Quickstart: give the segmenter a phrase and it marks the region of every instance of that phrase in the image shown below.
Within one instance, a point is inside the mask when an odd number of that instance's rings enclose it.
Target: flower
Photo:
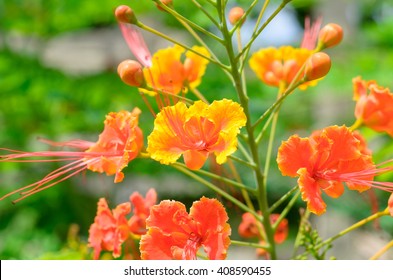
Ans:
[[[239,235],[245,238],[250,238],[257,237],[261,240],[264,240],[259,230],[263,230],[263,226],[261,222],[256,220],[255,216],[248,212],[247,212],[242,215],[242,220],[240,224],[238,229]],[[275,243],[279,244],[285,241],[287,237],[288,233],[288,219],[283,219],[279,224],[274,234],[274,239]],[[270,215],[270,223],[273,225],[277,221],[281,214],[274,213]]]
[[[333,23],[330,23],[326,25],[320,30],[318,37],[318,49],[320,50],[338,45],[342,40],[343,38],[343,30],[341,26],[337,24]]]
[[[118,258],[121,254],[121,246],[128,237],[130,233],[126,216],[131,210],[131,204],[127,202],[119,205],[112,211],[109,208],[105,198],[101,198],[98,203],[97,214],[92,225],[90,227],[89,231],[88,246],[94,248],[94,259],[98,259],[102,250],[113,251],[113,257]]]
[[[201,101],[197,101],[188,108],[184,103],[179,102],[173,106],[164,107],[155,119],[153,132],[148,137],[148,144],[147,151],[152,158],[163,164],[170,164],[176,162],[179,157],[183,155],[185,163],[189,169],[199,169],[202,167],[210,153],[215,153],[217,164],[223,164],[229,155],[236,151],[237,147],[237,135],[246,122],[246,117],[241,106],[237,103],[226,99],[215,101],[209,105]]]
[[[141,259],[158,259],[162,260],[167,259],[181,259],[185,260],[196,259],[196,255],[199,248],[203,246],[208,258],[212,260],[220,260],[225,259],[230,242],[229,236],[231,232],[230,225],[227,223],[228,217],[224,207],[218,200],[203,197],[198,201],[194,202],[188,215],[185,206],[181,203],[176,201],[164,200],[158,205],[152,207],[149,217],[146,222],[148,230],[146,234],[142,236],[140,244]]]
[[[389,89],[380,86],[374,81],[363,81],[360,76],[353,79],[354,94],[353,98],[356,102],[355,115],[359,122],[363,123],[366,126],[378,132],[385,132],[393,137],[393,93]]]
[[[144,199],[138,192],[134,192],[130,197],[131,202],[134,206],[133,211],[134,215],[130,218],[129,222],[130,231],[134,234],[141,235],[146,233],[146,220],[150,213],[150,208],[156,204],[157,196],[155,189],[151,189],[146,193],[146,197]]]
[[[232,8],[231,8],[228,15],[229,22],[233,25],[237,24],[241,19],[245,13],[245,11],[240,7],[236,6]],[[245,20],[245,18],[243,18],[241,24],[243,24]]]
[[[121,254],[121,246],[126,240],[134,235],[141,235],[146,233],[146,220],[150,212],[151,207],[156,203],[157,195],[155,189],[149,189],[144,199],[139,192],[134,192],[130,197],[130,202],[121,203],[113,210],[109,209],[107,202],[105,198],[100,198],[98,202],[97,213],[93,223],[90,227],[89,231],[88,246],[94,248],[94,259],[99,259],[102,250],[113,252],[113,257],[118,258]],[[128,219],[127,215],[131,213],[131,208],[133,215]],[[132,210],[132,204],[134,207]]]
[[[310,50],[314,50],[316,46],[319,32],[321,27],[322,22],[322,18],[321,17],[317,18],[314,22],[311,22],[310,18],[306,16],[305,21],[305,23],[304,32],[301,44],[300,45],[301,48],[309,49]]]
[[[180,92],[186,92],[188,88],[196,88],[201,83],[201,79],[205,72],[208,60],[197,54],[200,53],[206,57],[210,57],[209,52],[204,47],[196,46],[192,48],[195,52],[189,51],[185,53],[186,58],[183,64],[181,61],[181,57],[185,50],[176,44],[175,46],[159,50],[153,55],[152,62],[152,66],[144,69],[144,74],[148,85],[152,88],[167,93],[177,94]]]
[[[322,199],[321,194],[323,190],[329,197],[338,198],[344,192],[343,182],[346,183],[349,189],[361,192],[366,190],[373,186],[388,190],[393,188],[389,183],[383,183],[373,182],[374,176],[383,172],[391,170],[391,168],[385,168],[377,169],[373,162],[368,150],[364,147],[364,141],[359,141],[360,134],[355,134],[344,126],[331,126],[319,131],[315,132],[308,138],[302,138],[297,135],[291,136],[287,141],[283,141],[278,151],[277,161],[279,169],[284,176],[299,177],[298,182],[299,187],[302,194],[302,199],[307,202],[307,208],[315,214],[320,215],[326,211],[326,205]]]
[[[104,129],[96,143],[83,140],[74,140],[62,142],[54,142],[47,140],[42,141],[53,146],[57,146],[75,148],[81,151],[53,151],[31,152],[18,151],[6,149],[1,149],[12,153],[0,156],[0,161],[17,162],[25,161],[30,162],[71,161],[71,162],[51,172],[39,181],[19,189],[1,197],[0,200],[16,193],[21,192],[22,197],[14,201],[16,202],[33,194],[46,189],[71,177],[87,169],[94,172],[105,173],[109,176],[115,175],[114,183],[122,182],[124,175],[122,171],[128,164],[128,163],[137,157],[143,145],[143,135],[141,130],[138,126],[138,120],[141,112],[137,107],[131,112],[126,111],[114,112],[107,114],[104,124]],[[29,158],[43,157],[45,159],[29,159]],[[49,158],[56,157],[53,159]]]
[[[309,57],[312,55],[313,51],[305,48],[294,48],[290,46],[283,46],[279,48],[274,48],[272,47],[261,49],[253,54],[250,59],[249,62],[251,68],[262,81],[268,85],[277,87],[284,86],[286,87],[291,84]],[[309,86],[313,86],[318,82],[316,80],[303,83],[298,87],[301,89],[305,89]],[[296,82],[301,80],[303,78],[304,74],[298,76]]]

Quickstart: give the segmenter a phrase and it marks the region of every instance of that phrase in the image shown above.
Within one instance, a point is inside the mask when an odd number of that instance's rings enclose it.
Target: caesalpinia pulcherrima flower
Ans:
[[[353,98],[356,102],[355,115],[359,122],[372,129],[378,132],[385,132],[393,137],[393,93],[387,88],[381,87],[374,81],[363,81],[360,76],[353,79],[354,94]]]
[[[282,86],[286,87],[293,81],[302,67],[313,53],[313,51],[305,48],[295,48],[291,46],[283,46],[279,48],[274,48],[272,47],[259,50],[252,55],[249,61],[251,68],[262,81],[268,85],[278,87]],[[300,89],[305,89],[309,86],[317,85],[317,80],[313,80],[304,83],[299,86]],[[297,81],[301,80],[304,75],[299,75]]]
[[[358,133],[351,132],[346,126],[331,126],[319,131],[315,132],[308,138],[302,138],[297,135],[291,136],[287,141],[283,141],[278,151],[277,161],[279,169],[284,176],[299,177],[298,181],[298,185],[302,195],[302,199],[307,203],[307,208],[312,212],[318,215],[323,214],[326,209],[326,205],[322,198],[322,191],[331,197],[338,198],[344,191],[343,183],[345,182],[349,189],[361,192],[367,190],[371,187],[380,188],[389,191],[393,191],[393,184],[388,182],[374,182],[374,176],[392,170],[392,167],[378,168],[374,165],[369,151],[365,146],[365,142]]]
[[[170,164],[176,162],[181,155],[183,155],[185,163],[189,169],[200,169],[203,165],[210,154],[215,153],[217,164],[223,164],[229,155],[236,151],[237,147],[237,136],[241,127],[245,125],[246,121],[246,117],[241,106],[237,103],[226,99],[215,101],[209,105],[201,101],[197,101],[188,108],[184,103],[179,102],[173,106],[164,107],[156,117],[154,124],[154,129],[148,138],[148,145],[147,150],[152,158],[164,164]]]
[[[4,149],[13,153],[0,156],[0,161],[17,162],[23,161],[28,162],[69,161],[71,162],[57,169],[49,174],[39,181],[12,192],[0,198],[2,199],[16,193],[20,192],[25,197],[48,188],[81,172],[87,169],[94,172],[105,173],[109,176],[115,175],[114,183],[122,182],[124,175],[122,171],[128,164],[128,163],[137,157],[143,145],[143,135],[141,130],[138,126],[138,121],[141,111],[136,107],[132,112],[124,111],[114,112],[107,114],[104,124],[104,129],[97,142],[93,142],[81,140],[75,140],[64,142],[43,141],[54,146],[68,147],[77,149],[82,151],[53,151],[27,152]],[[43,159],[30,159],[32,158],[45,158]]]
[[[393,193],[392,193],[389,198],[388,201],[388,207],[390,215],[393,217]]]
[[[257,220],[253,214],[247,212],[242,215],[242,220],[238,228],[239,236],[246,238],[259,238],[260,244],[264,244],[265,242],[261,234],[261,230],[263,230],[263,226],[261,222]],[[275,243],[279,244],[283,243],[286,239],[288,235],[288,220],[284,218],[278,225],[276,230],[274,233],[274,239]],[[279,214],[274,213],[270,215],[270,222],[273,226],[280,216]],[[257,253],[259,256],[263,255],[267,252],[262,248],[258,248]]]
[[[115,209],[111,210],[108,206],[107,202],[105,198],[101,198],[98,203],[97,212],[94,222],[90,227],[89,232],[89,247],[94,248],[94,259],[99,259],[101,251],[111,251],[114,258],[118,258],[121,254],[122,250],[121,245],[132,235],[143,235],[146,231],[146,219],[151,208],[156,202],[157,195],[154,189],[150,189],[147,193],[144,199],[138,192],[134,192],[130,197],[130,202],[120,203]],[[131,219],[126,216],[131,213],[132,205],[135,206],[133,207]]]
[[[144,75],[147,83],[150,87],[163,92],[166,93],[178,94],[180,92],[187,92],[187,88],[196,88],[201,83],[201,79],[205,72],[208,60],[191,51],[185,51],[185,49],[177,45],[159,50],[153,55],[152,62],[152,66],[144,68]],[[200,53],[207,57],[211,57],[209,53],[204,47],[194,46],[192,49],[199,53]],[[185,52],[185,59],[182,63],[182,56]]]
[[[150,215],[146,222],[148,231],[141,239],[140,245],[141,259],[152,260],[162,260],[166,259],[189,260],[195,259],[199,248],[203,246],[208,258],[212,260],[221,260],[226,258],[228,248],[230,244],[230,235],[231,231],[230,226],[227,222],[228,217],[224,207],[218,200],[203,197],[198,201],[194,202],[188,215],[185,206],[181,203],[176,201],[164,200],[158,205],[152,207]]]

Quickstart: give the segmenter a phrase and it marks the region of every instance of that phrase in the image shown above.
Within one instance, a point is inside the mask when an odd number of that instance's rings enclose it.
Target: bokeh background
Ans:
[[[180,40],[191,40],[189,36],[174,19],[156,9],[152,1],[122,0],[102,0],[98,1],[80,0],[0,0],[0,146],[17,150],[34,151],[49,149],[46,145],[36,140],[39,136],[59,142],[77,138],[95,141],[102,130],[104,117],[109,112],[123,109],[130,110],[136,106],[143,110],[139,124],[147,136],[152,128],[153,118],[139,96],[137,90],[122,83],[116,73],[117,66],[121,61],[132,57],[121,35],[113,15],[114,8],[123,3],[132,7],[141,21]],[[343,44],[329,51],[333,62],[331,73],[314,88],[293,94],[282,107],[275,146],[295,132],[306,137],[312,130],[331,125],[350,125],[354,122],[352,92],[352,78],[359,75],[367,80],[374,79],[381,85],[392,88],[393,48],[393,1],[361,0],[294,0],[257,40],[254,49],[285,44],[298,46],[302,38],[304,16],[323,17],[323,23],[335,22],[343,26],[345,34]],[[93,222],[99,197],[107,197],[112,207],[126,201],[133,191],[144,193],[151,187],[157,188],[159,199],[178,199],[188,206],[202,195],[215,196],[210,191],[171,169],[149,160],[135,159],[125,171],[126,178],[122,183],[114,185],[113,178],[90,172],[76,176],[53,187],[13,205],[10,198],[0,202],[0,259],[91,259],[91,252],[86,246],[89,226]],[[361,194],[347,191],[339,200],[327,199],[328,211],[324,216],[312,220],[321,237],[329,237],[356,221],[372,213],[374,207],[385,208],[389,194],[381,192]],[[329,255],[342,259],[367,259],[386,244],[393,237],[393,219],[386,217],[336,242]],[[0,162],[0,196],[38,180],[61,165],[57,163],[8,163]],[[209,65],[199,90],[210,99],[236,98],[235,92],[227,77],[214,65]],[[275,90],[264,85],[247,68],[248,89],[251,99],[251,109],[256,117],[275,100]],[[392,138],[365,128],[362,131],[375,151],[374,158],[378,162],[391,158],[393,153]],[[272,202],[296,184],[295,180],[281,177],[273,159],[269,182],[269,194]],[[300,200],[289,216],[291,226],[289,240],[279,247],[282,258],[289,258],[299,219],[297,209],[305,205]],[[186,1],[174,1],[175,7],[188,18],[196,20],[202,25],[214,32],[207,20]],[[172,44],[151,34],[143,33],[151,52]],[[238,239],[237,228],[241,211],[223,200],[230,212],[234,239]],[[254,249],[230,248],[229,258],[255,258]],[[257,16],[257,11],[246,20],[242,36],[246,40]],[[236,4],[246,7],[250,0],[238,0]],[[393,258],[393,253],[386,253],[382,258]],[[391,176],[384,176],[381,180],[393,181]],[[273,8],[280,1],[270,1]],[[237,191],[223,186],[235,195]]]

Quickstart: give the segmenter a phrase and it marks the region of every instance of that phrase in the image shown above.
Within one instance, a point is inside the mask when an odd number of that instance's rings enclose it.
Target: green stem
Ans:
[[[223,70],[228,71],[229,67],[211,57],[209,57],[195,50],[188,46],[187,46],[180,42],[156,30],[138,21],[136,24],[139,27],[164,39],[180,46],[187,50],[192,52],[206,59],[222,68]]]
[[[298,232],[296,236],[293,248],[292,259],[296,256],[297,252],[301,242],[304,230],[304,228],[308,220],[310,213],[308,210],[301,209],[301,217],[299,225]]]
[[[204,9],[202,5],[198,2],[194,0],[191,1],[196,5],[196,7],[204,13],[217,28],[219,28],[219,25],[217,21],[212,17],[208,11]]]
[[[327,239],[314,248],[318,249],[328,244],[352,231],[368,223],[369,222],[379,218],[383,216],[389,215],[389,210],[388,208],[383,211],[378,212],[352,225],[340,232],[336,235]]]
[[[246,161],[235,156],[231,155],[227,157],[229,158],[240,163],[253,169],[256,167],[256,166],[248,161]]]
[[[287,199],[294,193],[298,190],[298,186],[297,185],[294,187],[285,194],[282,196],[281,196],[279,200],[278,200],[270,207],[269,212],[272,213]]]
[[[208,31],[200,26],[196,24],[192,21],[186,18],[169,7],[163,4],[159,1],[158,0],[154,0],[158,6],[170,14],[180,22],[183,24],[184,23],[188,24],[187,25],[192,27],[215,40],[223,44],[224,42],[223,40],[212,33]],[[195,35],[193,34],[192,34],[193,36]]]
[[[250,247],[266,249],[270,248],[268,246],[257,243],[249,242],[239,241],[235,240],[231,240],[231,245],[242,246],[246,247]]]
[[[218,187],[202,178],[193,172],[188,169],[181,166],[177,164],[174,164],[173,167],[198,182],[204,185],[216,193],[220,195],[237,206],[245,212],[249,212],[256,216],[258,215],[258,214],[240,201]]]
[[[298,191],[294,196],[283,210],[280,215],[278,219],[276,221],[273,226],[273,228],[275,231],[283,219],[287,216],[289,212],[294,205],[300,194],[300,191]]]
[[[221,7],[217,6],[218,9],[221,16],[221,23],[222,27],[221,29],[224,39],[227,44],[225,45],[231,66],[231,73],[233,78],[234,86],[237,92],[239,100],[244,110],[244,112],[247,118],[246,128],[248,136],[248,143],[253,161],[255,165],[254,172],[257,190],[257,195],[259,207],[264,216],[263,223],[266,235],[266,242],[268,247],[267,249],[270,254],[271,259],[275,259],[277,258],[272,227],[270,223],[270,214],[268,210],[267,192],[262,172],[261,173],[259,154],[257,144],[255,141],[254,130],[251,123],[251,115],[249,109],[249,99],[244,89],[241,74],[237,67],[237,61],[234,52],[231,35],[228,30],[226,20]],[[218,3],[222,1],[217,1]]]

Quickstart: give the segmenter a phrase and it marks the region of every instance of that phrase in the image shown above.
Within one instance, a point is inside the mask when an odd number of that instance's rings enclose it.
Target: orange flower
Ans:
[[[109,113],[106,117],[104,130],[100,135],[97,143],[81,140],[75,140],[63,142],[54,142],[46,140],[42,141],[53,146],[57,146],[75,148],[83,151],[53,151],[31,152],[18,151],[6,149],[1,149],[12,153],[0,156],[0,161],[17,162],[23,161],[28,162],[68,161],[72,161],[50,173],[39,181],[7,194],[0,198],[1,200],[13,194],[20,192],[22,197],[14,201],[16,202],[33,194],[46,189],[71,177],[87,169],[92,171],[101,173],[105,172],[108,175],[115,175],[114,183],[122,182],[124,175],[122,171],[130,161],[137,157],[143,145],[143,137],[142,132],[138,126],[138,121],[140,110],[136,108],[131,112],[125,111],[121,111],[117,113]],[[28,158],[42,157],[45,159],[30,159]],[[53,159],[49,158],[56,157]]]
[[[259,50],[251,56],[249,62],[251,68],[262,81],[268,85],[278,87],[281,85],[287,86],[291,83],[306,61],[312,55],[313,51],[305,48],[294,48],[290,46],[284,46],[277,49],[272,47]],[[309,86],[314,86],[317,82],[317,80],[306,82],[299,86],[300,89],[305,89]],[[299,80],[305,76],[303,75],[299,75]]]
[[[201,83],[201,79],[205,72],[208,60],[200,56],[193,52],[189,51],[185,53],[186,58],[183,64],[181,60],[181,57],[185,50],[181,47],[177,45],[157,51],[153,56],[152,61],[152,66],[144,68],[144,74],[148,85],[154,89],[169,93],[177,94],[180,92],[186,92],[188,88],[196,88]],[[194,46],[192,49],[199,53],[200,53],[207,57],[211,57],[209,53],[204,47]]]
[[[388,88],[385,88],[377,85],[376,81],[363,81],[360,76],[353,79],[354,95],[354,100],[356,101],[355,114],[356,118],[365,125],[378,132],[385,132],[393,137],[393,95]]]
[[[215,153],[217,163],[220,164],[224,163],[229,155],[236,151],[237,147],[237,135],[240,129],[246,122],[246,118],[242,108],[239,104],[230,100],[225,99],[220,101],[214,101],[210,106],[201,101],[196,102],[188,108],[185,104],[180,102],[173,106],[164,107],[157,116],[154,123],[154,129],[148,138],[148,145],[147,150],[152,158],[164,164],[170,164],[176,162],[179,157],[183,154],[185,163],[189,169],[198,169],[202,167],[210,153]]]
[[[97,213],[94,222],[90,227],[89,232],[89,247],[94,248],[94,259],[98,259],[102,250],[113,252],[113,257],[116,258],[121,255],[121,246],[132,234],[139,235],[146,233],[146,220],[150,212],[150,208],[156,203],[157,195],[155,189],[150,189],[147,193],[144,199],[138,192],[134,192],[130,197],[130,202],[120,203],[112,212],[109,208],[105,198],[101,198],[98,203]],[[134,207],[132,211],[133,215],[128,220],[127,216],[131,211],[132,204]]]
[[[129,222],[130,231],[134,234],[141,235],[146,233],[146,220],[150,213],[150,208],[156,204],[157,196],[155,189],[150,189],[147,193],[144,199],[138,192],[134,192],[130,197],[130,200],[134,207],[133,210],[134,215],[130,218]]]
[[[101,198],[98,203],[97,214],[94,221],[89,230],[89,242],[88,246],[94,248],[94,259],[98,259],[102,250],[113,251],[113,257],[118,258],[121,254],[121,244],[128,238],[130,233],[126,216],[131,210],[131,203],[123,203],[119,205],[112,211],[109,208],[105,198]]]
[[[390,191],[393,189],[393,184],[388,182],[373,182],[374,176],[386,172],[391,171],[392,167],[387,167],[378,169],[373,163],[372,158],[369,152],[365,147],[364,140],[360,141],[360,134],[351,132],[346,126],[331,126],[312,134],[310,138],[301,138],[296,135],[292,136],[286,141],[282,143],[278,151],[277,162],[280,170],[284,176],[299,177],[298,182],[299,187],[302,194],[302,199],[307,202],[307,206],[310,211],[318,215],[324,213],[326,209],[326,205],[322,199],[321,192],[323,191],[331,197],[338,198],[344,192],[343,182],[346,183],[349,189],[361,192],[373,187],[379,188]]]
[[[240,224],[238,229],[239,235],[245,238],[250,238],[257,237],[261,240],[263,239],[260,233],[259,229],[263,229],[262,223],[256,220],[255,216],[248,212],[247,212],[242,215],[242,221]],[[288,219],[283,219],[279,224],[274,234],[274,239],[277,244],[279,244],[285,241],[287,237],[288,233]],[[273,225],[281,215],[274,213],[270,215],[270,221]]]
[[[218,260],[225,259],[230,242],[229,236],[231,232],[230,225],[227,223],[228,217],[224,207],[218,200],[203,197],[198,201],[194,202],[188,215],[185,206],[181,203],[176,201],[164,200],[158,205],[152,207],[150,215],[146,222],[148,230],[147,234],[143,235],[140,243],[141,259],[159,260],[170,259],[181,259],[186,260],[195,259],[198,250],[202,245],[209,259]]]

